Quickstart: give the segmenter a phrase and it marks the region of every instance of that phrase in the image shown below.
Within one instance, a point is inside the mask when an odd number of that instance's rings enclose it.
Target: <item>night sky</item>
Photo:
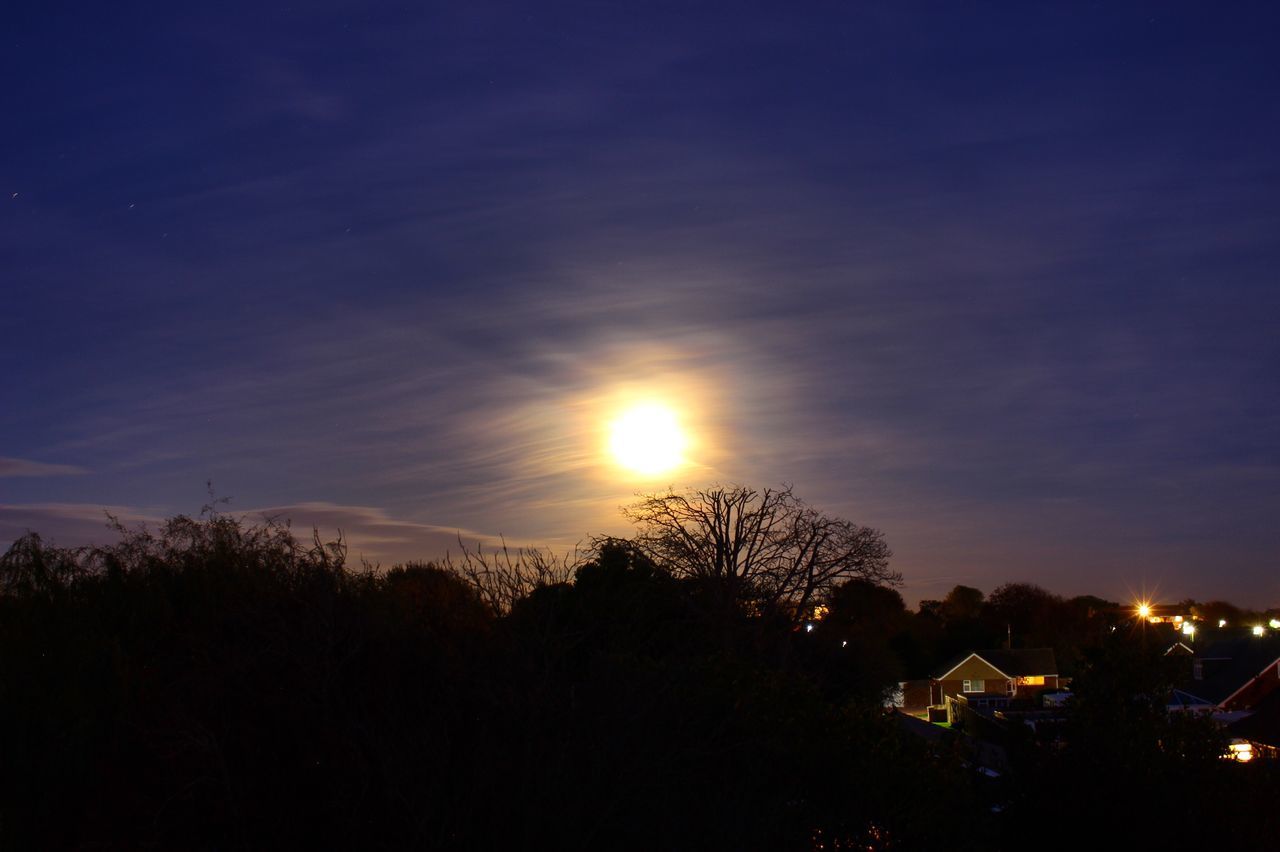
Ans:
[[[353,555],[383,563],[438,556],[456,537],[566,546],[597,533],[627,533],[617,508],[638,491],[717,482],[787,484],[824,511],[884,530],[910,600],[1022,579],[1064,594],[1216,598],[1256,607],[1280,605],[1280,115],[1276,4],[1074,3],[467,3],[14,4],[0,29],[0,548],[30,528],[63,545],[107,539],[103,507],[131,522],[200,511],[208,479],[236,513],[274,512],[349,538]],[[601,452],[604,418],[632,396],[665,400],[690,432],[689,464],[660,481],[625,474]]]

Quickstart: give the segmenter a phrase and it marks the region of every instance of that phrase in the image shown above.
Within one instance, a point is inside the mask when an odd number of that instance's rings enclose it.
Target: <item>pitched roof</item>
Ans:
[[[1280,640],[1273,636],[1257,637],[1251,635],[1216,641],[1196,655],[1196,660],[1202,665],[1205,676],[1200,680],[1192,681],[1184,685],[1183,690],[1215,704],[1225,701],[1249,683],[1280,657]],[[1204,666],[1207,661],[1213,665]]]
[[[1170,699],[1170,705],[1174,705],[1185,708],[1189,707],[1200,708],[1204,708],[1206,705],[1211,706],[1217,703],[1208,700],[1184,689],[1174,688]]]
[[[941,679],[971,657],[977,656],[1007,677],[1044,676],[1056,676],[1058,672],[1054,653],[1052,648],[1030,648],[1028,649],[992,649],[967,652],[954,658],[934,671],[934,679]]]
[[[1227,730],[1233,736],[1280,748],[1280,692],[1274,692],[1260,701],[1252,714],[1229,725]]]

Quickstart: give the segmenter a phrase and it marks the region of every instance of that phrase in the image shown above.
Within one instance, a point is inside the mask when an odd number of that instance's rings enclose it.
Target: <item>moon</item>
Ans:
[[[641,403],[627,408],[609,425],[609,450],[615,462],[624,469],[643,476],[657,476],[678,468],[685,462],[684,453],[689,442],[675,411],[660,403]]]

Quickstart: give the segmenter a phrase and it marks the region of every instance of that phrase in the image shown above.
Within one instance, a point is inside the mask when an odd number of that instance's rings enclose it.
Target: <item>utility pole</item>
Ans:
[[[1012,650],[1012,644],[1011,623],[1007,623],[1007,633],[1006,650]]]

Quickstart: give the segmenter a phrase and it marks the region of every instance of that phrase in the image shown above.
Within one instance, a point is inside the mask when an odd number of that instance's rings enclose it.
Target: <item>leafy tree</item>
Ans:
[[[886,635],[897,633],[905,627],[908,615],[902,596],[897,590],[863,578],[851,578],[834,589],[828,599],[828,612],[824,619],[824,624],[859,629]]]
[[[386,572],[381,579],[382,594],[407,618],[412,619],[417,626],[432,632],[452,633],[464,630],[482,631],[487,628],[494,615],[490,605],[482,599],[475,587],[455,573],[432,563],[410,562],[394,567]]]
[[[900,652],[911,618],[899,593],[894,589],[860,578],[854,578],[838,586],[829,596],[829,609],[818,631],[803,644],[811,647],[810,664],[818,670],[828,695],[839,700],[852,698],[879,704],[889,690],[904,677],[905,663]]]
[[[984,610],[984,620],[990,633],[999,634],[1001,643],[1005,640],[1006,631],[1012,633],[1015,646],[1031,646],[1052,645],[1063,620],[1063,603],[1061,598],[1034,584],[1026,583],[1007,583],[995,589],[988,598]]]
[[[1215,627],[1221,621],[1225,621],[1229,627],[1239,627],[1246,623],[1245,613],[1238,607],[1228,602],[1219,600],[1212,600],[1198,606],[1196,614],[1202,617],[1210,625]]]
[[[940,614],[944,621],[952,624],[962,622],[974,621],[980,616],[984,602],[984,593],[979,589],[962,585],[956,585],[941,603]]]

